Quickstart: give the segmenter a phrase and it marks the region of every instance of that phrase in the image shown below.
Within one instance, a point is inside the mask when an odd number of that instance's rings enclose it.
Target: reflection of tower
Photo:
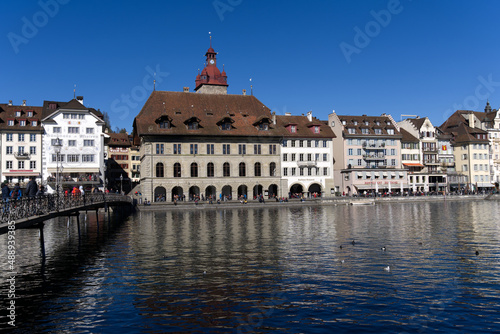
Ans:
[[[211,38],[210,40],[210,46],[205,55],[206,57],[206,62],[205,67],[202,72],[197,75],[195,82],[195,90],[197,93],[208,94],[227,94],[227,76],[224,70],[220,72],[216,65],[217,63],[217,54],[214,50],[211,45]]]

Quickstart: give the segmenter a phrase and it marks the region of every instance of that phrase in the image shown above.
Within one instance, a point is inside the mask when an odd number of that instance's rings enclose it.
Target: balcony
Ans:
[[[29,153],[21,152],[17,152],[13,154],[17,159],[21,160],[25,160],[30,159],[30,155]]]
[[[385,144],[384,142],[380,143],[375,143],[363,142],[362,145],[363,148],[374,149],[381,149],[385,148]]]
[[[426,165],[440,165],[442,164],[438,161],[440,160],[434,159],[427,159],[422,162]]]
[[[362,157],[366,160],[384,160],[385,158],[385,154],[366,154]]]
[[[317,161],[297,161],[297,166],[300,167],[313,167],[317,166]]]

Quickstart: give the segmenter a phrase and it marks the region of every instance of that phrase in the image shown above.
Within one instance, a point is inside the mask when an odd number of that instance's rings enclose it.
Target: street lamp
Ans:
[[[122,186],[123,184],[123,176],[124,175],[120,174],[120,179],[121,183],[120,194],[123,194]]]
[[[61,139],[57,138],[56,139],[54,144],[53,144],[56,154],[56,192],[59,193],[59,168],[60,154],[62,146],[62,142]]]

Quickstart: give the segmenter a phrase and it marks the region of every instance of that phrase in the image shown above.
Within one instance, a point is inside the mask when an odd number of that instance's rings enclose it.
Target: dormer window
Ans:
[[[342,120],[342,124],[345,125],[346,125],[347,122],[344,120]]]
[[[16,111],[15,113],[15,117],[20,117],[21,115],[21,111]]]
[[[170,129],[172,126],[171,121],[173,120],[167,115],[163,115],[154,121],[158,124],[158,126],[159,128],[164,129]]]
[[[229,117],[224,117],[224,118],[220,120],[217,124],[220,128],[221,130],[228,131],[232,129],[232,123],[234,123],[234,120]]]
[[[187,127],[189,130],[198,130],[200,127],[200,119],[199,119],[196,117],[192,117],[188,119],[184,122],[184,123]]]
[[[376,123],[375,121],[376,125],[380,125],[380,121],[376,121]]]
[[[33,111],[28,111],[27,113],[27,117],[33,117]]]
[[[353,128],[348,128],[348,133],[351,134],[355,134],[356,132],[357,131]]]
[[[358,125],[358,123],[355,119],[353,122],[353,125]]]
[[[8,120],[7,125],[10,126],[14,126],[14,120],[10,119],[12,120]]]
[[[362,128],[362,134],[369,134],[369,129],[365,128]]]
[[[198,125],[199,123],[195,121],[191,121],[193,122],[189,122],[188,125],[188,129],[191,130],[196,130],[198,129]]]
[[[296,133],[297,127],[296,129],[296,125],[291,125],[290,128],[290,132],[292,133]]]
[[[26,126],[26,120],[20,120],[19,123],[20,126]]]
[[[320,132],[320,127],[318,126],[314,126],[314,133],[319,134]]]
[[[364,123],[367,127],[369,125],[369,121],[365,121]]]
[[[264,116],[262,116],[254,123],[252,124],[260,131],[265,131],[269,130],[270,126],[269,125],[271,121],[268,117]]]
[[[387,129],[387,133],[390,135],[394,135],[394,129]]]
[[[382,130],[380,129],[374,129],[375,134],[379,134],[378,135],[382,134]]]

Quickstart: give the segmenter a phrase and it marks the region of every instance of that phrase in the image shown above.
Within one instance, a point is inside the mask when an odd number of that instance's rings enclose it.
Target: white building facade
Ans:
[[[75,186],[83,185],[88,190],[93,187],[102,186],[104,171],[104,122],[95,110],[87,108],[82,104],[83,100],[73,100],[64,104],[54,102],[44,101],[44,118],[42,122],[44,129],[42,159],[42,169],[43,181],[53,189],[56,183],[56,176],[59,175],[59,183],[63,189],[70,189]],[[62,146],[58,155],[55,145],[59,139]]]

